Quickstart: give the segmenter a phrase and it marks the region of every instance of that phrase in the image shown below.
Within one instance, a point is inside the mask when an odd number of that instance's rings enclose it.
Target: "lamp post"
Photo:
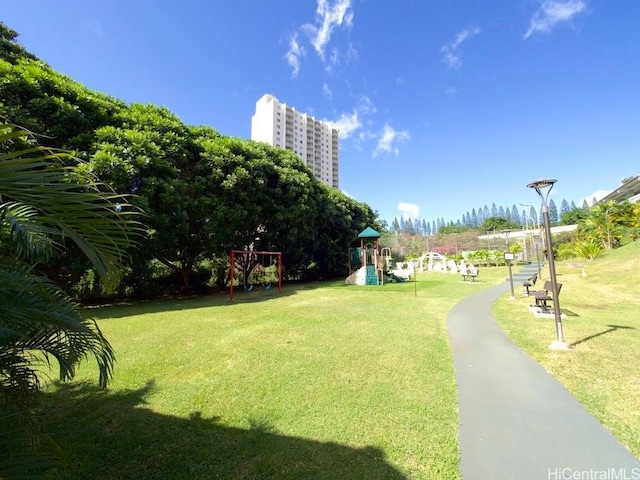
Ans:
[[[509,271],[510,286],[511,292],[511,298],[514,299],[515,297],[512,272],[511,261],[514,257],[514,254],[510,252],[509,237],[511,230],[509,229],[503,229],[502,232],[505,238],[507,246],[507,250],[504,255],[504,257],[507,263]]]
[[[534,244],[534,248],[537,262],[538,270],[538,275],[540,275],[541,269],[541,265],[539,253],[539,247],[540,237],[539,233],[534,233],[532,239]]]
[[[555,265],[550,227],[549,215],[547,202],[548,196],[553,186],[558,181],[555,179],[540,179],[526,185],[529,188],[533,188],[538,194],[542,201],[542,211],[545,230],[547,255],[549,265],[550,279],[553,291],[553,297],[554,313],[556,328],[557,340],[553,341],[550,347],[553,349],[569,349],[568,343],[564,341],[561,314],[558,296],[557,280],[556,276]],[[545,195],[542,191],[548,188]]]
[[[524,229],[523,237],[524,241],[524,251],[525,259],[528,263],[529,261],[529,257],[527,248],[528,226],[528,218],[526,208],[523,210],[524,214],[524,224],[525,222]],[[521,206],[526,207],[530,207],[533,205],[524,203],[520,203]]]

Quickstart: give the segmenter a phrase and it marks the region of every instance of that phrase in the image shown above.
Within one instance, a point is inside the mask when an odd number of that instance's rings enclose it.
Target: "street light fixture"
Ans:
[[[550,227],[549,214],[547,200],[550,192],[557,180],[555,179],[540,179],[526,185],[529,188],[533,188],[538,194],[542,201],[542,210],[546,239],[547,259],[548,257],[551,286],[553,290],[553,301],[555,322],[556,326],[557,340],[553,341],[550,347],[553,349],[569,349],[568,343],[564,341],[561,314],[558,296],[557,279],[556,277],[555,264]],[[548,188],[544,195],[543,190]]]
[[[504,255],[504,258],[507,263],[509,271],[509,275],[511,292],[511,298],[515,300],[515,295],[514,291],[512,271],[511,260],[515,259],[514,253],[510,252],[509,239],[509,235],[511,231],[510,229],[503,229],[502,232],[505,238],[507,246],[507,250]]]

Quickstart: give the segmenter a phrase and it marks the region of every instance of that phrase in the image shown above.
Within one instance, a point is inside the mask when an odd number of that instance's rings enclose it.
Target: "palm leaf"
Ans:
[[[33,409],[39,393],[39,367],[43,361],[52,367],[55,359],[61,381],[73,379],[78,365],[87,358],[94,358],[98,366],[100,387],[104,388],[112,375],[115,359],[113,349],[93,320],[84,317],[77,306],[50,280],[34,273],[33,265],[46,261],[66,248],[69,242],[75,243],[100,275],[106,286],[115,286],[128,259],[127,249],[134,246],[143,229],[138,221],[140,213],[129,204],[126,198],[115,193],[96,181],[73,182],[73,170],[64,163],[73,160],[68,154],[33,145],[28,131],[0,123],[0,254],[0,478],[54,478],[61,456],[54,442],[40,431],[38,418]]]
[[[5,220],[0,227],[0,234],[5,233],[7,221],[10,226],[10,235],[17,234],[21,241],[19,252],[24,254],[26,245],[31,245],[27,238],[36,239],[44,235],[61,245],[67,240],[74,242],[93,265],[107,287],[114,287],[121,278],[121,271],[128,261],[127,249],[135,245],[137,238],[144,233],[138,220],[141,212],[128,203],[126,197],[109,190],[102,184],[96,181],[79,184],[70,181],[72,168],[63,166],[62,160],[71,158],[67,153],[48,150],[42,147],[34,147],[25,150],[0,154],[0,216]],[[18,130],[0,134],[0,144],[19,134],[28,135],[26,130]],[[33,246],[43,247],[42,243],[33,242]],[[0,131],[6,130],[7,124],[0,126]],[[28,252],[43,254],[45,250]]]

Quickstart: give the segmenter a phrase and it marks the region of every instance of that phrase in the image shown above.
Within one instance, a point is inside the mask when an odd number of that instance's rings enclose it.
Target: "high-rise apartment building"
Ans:
[[[316,178],[330,186],[338,188],[338,130],[325,123],[321,122],[306,114],[297,111],[292,107],[279,102],[273,95],[266,94],[256,102],[256,109],[251,122],[251,140],[259,141],[291,150],[310,168]]]

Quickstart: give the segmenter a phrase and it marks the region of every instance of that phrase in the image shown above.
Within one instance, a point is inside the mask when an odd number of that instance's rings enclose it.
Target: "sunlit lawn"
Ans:
[[[99,394],[93,386],[96,370],[84,365],[76,382],[64,387],[50,386],[49,406],[55,420],[49,427],[68,454],[70,478],[113,479],[309,478],[390,479],[460,479],[455,375],[445,327],[446,314],[460,298],[504,280],[504,269],[484,268],[477,284],[461,282],[459,275],[435,272],[421,273],[417,285],[411,282],[381,286],[349,286],[336,282],[286,286],[280,295],[275,289],[237,294],[230,303],[226,294],[196,299],[154,301],[95,309],[93,313],[117,354],[115,377],[108,392]]]
[[[640,456],[640,322],[640,241],[613,251],[592,262],[557,262],[558,282],[563,284],[559,298],[561,309],[566,315],[562,320],[565,340],[572,344],[571,351],[552,351],[547,347],[556,338],[555,319],[535,318],[526,307],[535,301],[521,296],[515,302],[506,296],[500,299],[495,306],[494,312],[504,330],[526,351],[562,382],[577,399],[636,455]],[[549,279],[548,271],[543,269],[544,277],[536,286],[542,286],[544,279]]]

